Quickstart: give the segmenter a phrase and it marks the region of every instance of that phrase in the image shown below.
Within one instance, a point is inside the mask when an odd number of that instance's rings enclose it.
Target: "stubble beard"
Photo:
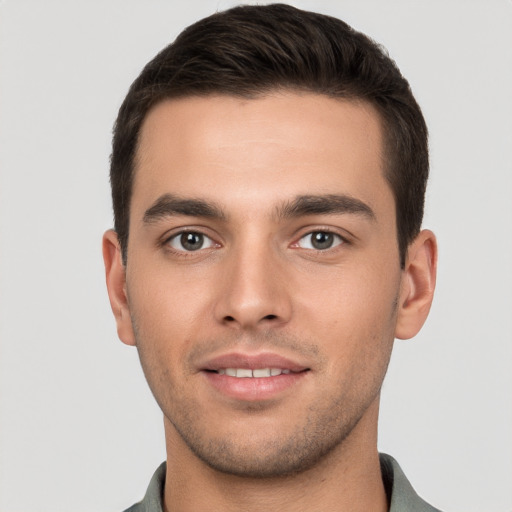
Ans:
[[[226,436],[217,438],[209,434],[207,428],[201,428],[201,418],[193,410],[182,409],[180,415],[166,416],[171,428],[175,430],[192,453],[210,468],[225,474],[248,478],[273,479],[286,477],[304,472],[318,465],[331,454],[342,447],[344,442],[354,429],[363,415],[364,411],[359,414],[343,414],[340,403],[326,408],[310,408],[302,425],[298,425],[293,433],[274,432],[256,441],[249,435],[236,438]],[[203,417],[202,424],[206,423]]]
[[[259,479],[288,477],[308,470],[327,460],[329,456],[338,453],[345,457],[348,439],[372,404],[376,401],[377,409],[381,385],[388,364],[361,390],[363,396],[340,392],[334,396],[333,391],[315,402],[298,417],[295,425],[286,431],[261,430],[256,433],[249,428],[245,431],[218,434],[208,427],[210,419],[187,392],[185,386],[170,383],[168,369],[154,382],[155,373],[153,364],[139,348],[143,369],[151,389],[165,416],[166,434],[182,441],[189,451],[210,468],[225,474]],[[258,421],[258,415],[269,413],[265,406],[256,404],[245,408],[239,412],[248,426],[253,418]],[[343,390],[343,383],[338,387]]]
[[[347,388],[347,382],[334,384],[327,393],[308,407],[298,419],[292,430],[254,435],[251,429],[231,435],[213,433],[209,428],[209,420],[184,385],[179,384],[173,379],[169,368],[162,367],[160,358],[151,348],[141,341],[146,338],[139,331],[137,323],[133,322],[141,364],[151,390],[165,416],[166,428],[173,431],[171,435],[178,436],[191,453],[209,467],[224,474],[258,479],[283,478],[304,472],[316,466],[336,452],[344,451],[348,440],[372,404],[376,404],[375,429],[381,385],[387,369],[389,358],[382,360],[369,380],[362,383],[349,382],[348,387],[358,387],[356,393]],[[276,338],[271,336],[273,346],[285,346],[303,350],[308,344],[302,341]],[[245,422],[250,425],[251,417],[266,412],[266,406],[256,404],[245,407],[241,414],[245,415]],[[312,351],[316,353],[317,347],[309,343]],[[361,372],[355,377],[356,381],[366,368]]]

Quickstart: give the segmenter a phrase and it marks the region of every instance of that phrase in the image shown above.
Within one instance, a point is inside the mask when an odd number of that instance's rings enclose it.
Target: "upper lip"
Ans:
[[[255,354],[233,353],[224,354],[214,357],[208,360],[203,364],[199,365],[201,370],[205,370],[216,371],[220,369],[231,368],[258,369],[267,368],[286,369],[292,372],[300,372],[309,369],[308,366],[275,353],[267,352]]]

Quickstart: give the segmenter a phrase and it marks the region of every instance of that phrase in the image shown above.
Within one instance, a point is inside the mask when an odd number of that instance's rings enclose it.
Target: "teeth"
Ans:
[[[262,377],[270,377],[271,375],[271,370],[268,368],[264,368],[266,369],[254,369],[252,372],[252,376],[257,378]],[[238,376],[238,371],[237,374]]]
[[[289,374],[291,370],[287,369],[270,368],[254,369],[254,370],[243,368],[227,368],[223,369],[219,369],[217,374],[240,378],[247,378],[251,377],[258,378],[274,376],[277,376],[281,374]]]

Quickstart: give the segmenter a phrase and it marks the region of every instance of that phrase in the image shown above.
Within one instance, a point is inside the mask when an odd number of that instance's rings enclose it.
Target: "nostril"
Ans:
[[[227,325],[238,325],[247,327],[252,326],[256,326],[260,322],[262,322],[262,325],[268,322],[272,322],[273,323],[279,320],[279,315],[273,314],[269,314],[261,317],[256,316],[254,319],[250,318],[247,318],[242,315],[240,317],[231,315],[227,315],[223,317],[222,321]]]

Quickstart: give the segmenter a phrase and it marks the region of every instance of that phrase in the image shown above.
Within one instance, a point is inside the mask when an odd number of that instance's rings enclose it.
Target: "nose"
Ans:
[[[234,249],[224,263],[222,275],[222,284],[219,291],[215,314],[218,322],[235,329],[262,329],[282,326],[290,320],[292,313],[292,306],[291,297],[289,293],[289,278],[286,266],[286,261],[282,261],[269,247],[264,245],[257,248],[252,245]]]

